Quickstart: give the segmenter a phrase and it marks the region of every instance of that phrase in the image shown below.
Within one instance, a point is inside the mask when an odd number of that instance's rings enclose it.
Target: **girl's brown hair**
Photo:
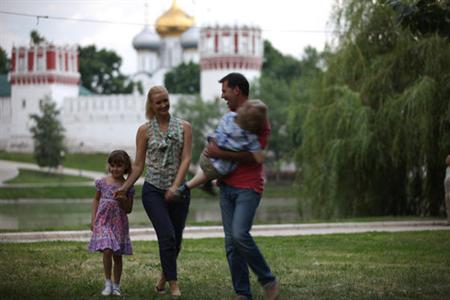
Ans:
[[[107,161],[109,165],[114,164],[122,165],[125,167],[124,174],[130,174],[132,169],[131,160],[129,156],[126,151],[122,150],[113,150],[109,155]]]
[[[242,129],[247,130],[253,133],[257,134],[261,133],[263,129],[267,119],[267,107],[262,101],[258,100],[247,100],[237,111],[237,115],[235,121]]]
[[[152,105],[152,97],[157,94],[164,93],[168,94],[168,92],[166,88],[162,86],[153,86],[148,92],[147,96],[146,105],[146,116],[148,120],[152,119],[155,113],[154,112]]]

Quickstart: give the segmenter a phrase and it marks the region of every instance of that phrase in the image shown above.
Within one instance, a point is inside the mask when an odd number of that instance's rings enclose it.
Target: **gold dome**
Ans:
[[[177,5],[176,0],[173,0],[172,7],[168,10],[161,16],[157,19],[155,24],[157,32],[162,36],[176,36],[180,35],[194,24],[194,18],[190,16],[186,13]]]

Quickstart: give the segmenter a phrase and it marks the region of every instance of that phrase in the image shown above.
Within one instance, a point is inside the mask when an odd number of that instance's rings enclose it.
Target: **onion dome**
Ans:
[[[167,36],[179,36],[188,29],[194,24],[194,19],[186,13],[177,5],[176,0],[173,0],[172,7],[168,10],[161,16],[156,20],[155,26],[157,31],[162,37]]]
[[[156,51],[160,48],[161,44],[161,40],[159,36],[154,32],[150,30],[149,26],[145,26],[145,28],[138,34],[134,37],[132,43],[133,47],[137,50],[151,50]]]
[[[200,35],[200,31],[198,27],[197,27],[192,26],[194,27],[192,27],[182,34],[181,39],[181,46],[185,49],[189,49],[198,48],[198,46]]]

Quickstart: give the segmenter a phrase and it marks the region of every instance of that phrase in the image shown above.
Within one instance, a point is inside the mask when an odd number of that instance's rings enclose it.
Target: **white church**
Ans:
[[[135,134],[139,125],[145,122],[145,108],[146,95],[135,94],[119,95],[92,95],[80,86],[80,74],[78,70],[78,55],[76,46],[60,46],[49,43],[44,44],[13,47],[11,54],[11,69],[9,74],[0,78],[0,149],[9,151],[32,152],[33,142],[30,130],[32,125],[29,115],[39,113],[39,102],[47,98],[55,101],[60,112],[61,123],[65,129],[66,145],[71,152],[108,152],[119,147],[131,151],[135,144]],[[246,25],[208,25],[196,26],[193,18],[183,11],[174,0],[171,7],[155,21],[155,31],[148,25],[132,39],[132,44],[137,54],[138,68],[132,77],[134,81],[141,81],[145,91],[154,85],[163,85],[165,73],[182,63],[191,61],[200,65],[200,95],[204,102],[220,98],[220,87],[218,80],[230,72],[241,72],[251,81],[260,76],[263,56],[263,42],[260,28]],[[172,106],[182,97],[188,99],[192,96],[170,94]]]

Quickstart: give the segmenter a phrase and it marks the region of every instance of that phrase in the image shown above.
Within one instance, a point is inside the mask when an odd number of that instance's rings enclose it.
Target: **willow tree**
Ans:
[[[442,212],[443,200],[444,159],[450,151],[450,41],[434,32],[418,37],[397,23],[397,15],[388,1],[373,1],[343,0],[335,9],[334,18],[338,34],[337,45],[333,54],[327,56],[326,71],[318,75],[302,92],[302,97],[291,110],[301,115],[302,144],[298,151],[298,163],[301,167],[302,177],[302,190],[307,200],[306,205],[316,215],[327,217],[349,215],[398,215],[402,214],[437,215]]]

